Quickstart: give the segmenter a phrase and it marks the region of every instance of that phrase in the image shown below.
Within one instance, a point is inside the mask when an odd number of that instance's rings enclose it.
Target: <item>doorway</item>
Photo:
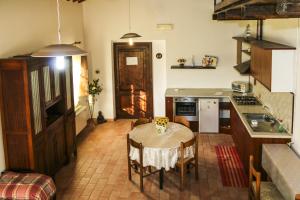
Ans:
[[[135,43],[132,47],[127,43],[114,43],[113,47],[114,53],[114,67],[115,89],[115,97],[116,119],[128,119],[132,118],[153,117],[153,93],[152,58],[152,43],[148,42],[141,42],[139,43]]]

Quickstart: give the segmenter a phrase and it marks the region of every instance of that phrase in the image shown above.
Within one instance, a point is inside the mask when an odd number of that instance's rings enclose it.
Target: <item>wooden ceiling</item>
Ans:
[[[223,0],[219,3],[216,3],[216,0],[215,1],[215,6],[213,18],[215,20],[255,20],[260,19],[283,18],[296,18],[300,17],[300,3],[292,0],[288,0],[285,4],[279,3],[282,1],[274,0]]]
[[[85,1],[86,0],[68,0],[66,1],[71,1],[81,3]]]

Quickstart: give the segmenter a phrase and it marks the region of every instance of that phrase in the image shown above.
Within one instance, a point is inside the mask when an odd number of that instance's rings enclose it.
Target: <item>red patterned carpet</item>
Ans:
[[[235,146],[227,146],[217,145],[219,146],[215,146],[218,162],[219,167],[223,185],[225,186],[238,187],[247,187],[248,185],[247,177],[242,163],[239,157]]]

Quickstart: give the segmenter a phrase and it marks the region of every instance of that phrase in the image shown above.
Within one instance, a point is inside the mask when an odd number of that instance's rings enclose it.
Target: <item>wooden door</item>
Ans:
[[[152,43],[136,43],[132,46],[129,46],[128,43],[114,43],[114,61],[115,83],[115,92],[116,114],[116,118],[132,118],[149,117],[153,117],[153,95],[152,72]]]

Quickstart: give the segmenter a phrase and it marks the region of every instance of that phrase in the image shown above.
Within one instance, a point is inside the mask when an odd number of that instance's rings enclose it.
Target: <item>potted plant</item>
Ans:
[[[99,79],[94,79],[93,81],[88,84],[89,101],[89,108],[90,116],[89,123],[92,123],[92,125],[95,125],[95,122],[93,118],[95,103],[97,100],[96,96],[100,94],[102,92],[103,88],[99,83]]]

